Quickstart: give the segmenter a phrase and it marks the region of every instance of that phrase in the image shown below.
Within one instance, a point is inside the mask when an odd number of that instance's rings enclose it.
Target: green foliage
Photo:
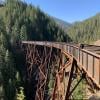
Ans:
[[[6,52],[4,59],[4,63],[5,62],[3,67],[2,68],[2,72],[4,84],[5,91],[5,95],[7,99],[8,100],[13,100],[15,93],[15,86],[14,82],[15,76],[15,70],[13,61],[11,55],[7,49]]]
[[[25,88],[21,87],[20,86],[19,91],[18,90],[15,98],[15,100],[25,100],[24,89]]]
[[[25,99],[24,95],[24,91],[23,88],[20,88],[20,92],[19,90],[17,93],[16,95],[16,89],[18,90],[19,87],[23,87],[25,84],[26,83],[22,84],[24,81],[26,69],[25,70],[24,62],[22,58],[21,53],[17,52],[16,48],[16,43],[20,42],[18,41],[29,40],[54,41],[71,41],[71,39],[65,33],[49,16],[44,13],[37,7],[37,8],[31,5],[28,5],[19,0],[5,0],[5,4],[3,8],[2,7],[2,11],[0,7],[0,72],[2,75],[2,79],[3,81],[2,86],[4,90],[2,93],[4,92],[4,94],[5,100],[14,100],[15,96],[17,96],[16,99],[19,100],[23,100]]]
[[[66,31],[68,27],[71,27],[71,24],[60,19],[53,17],[53,19],[61,28],[62,26],[62,30],[63,29]]]
[[[6,77],[8,77],[8,79],[13,79],[13,77],[15,76],[15,68],[14,68],[14,63],[11,55],[8,50],[6,51],[6,55],[5,55],[5,70],[4,71],[5,71],[5,74],[8,75]],[[7,79],[7,78],[6,79]]]
[[[86,84],[85,80],[82,80],[76,88],[73,93],[73,97],[72,95],[73,100],[84,100],[86,97]],[[78,81],[77,79],[74,83],[75,84],[77,84],[77,80]]]
[[[6,25],[6,29],[7,33],[11,33],[8,35],[12,35],[9,37],[14,37],[12,38],[11,39],[12,43],[14,40],[17,41],[21,39],[22,40],[43,40],[47,41],[45,40],[52,41],[71,41],[71,40],[59,26],[58,28],[58,25],[47,15],[42,12],[39,8],[35,8],[34,6],[28,5],[20,1],[8,0],[7,4],[6,5],[5,18],[4,18],[7,24]],[[58,35],[57,33],[60,31],[60,32]]]
[[[20,38],[22,41],[27,40],[27,33],[26,26],[24,24],[21,28],[20,34]]]
[[[13,100],[14,94],[15,96],[15,92],[14,81],[13,83],[14,79],[14,75],[15,71],[14,67],[14,63],[11,56],[11,52],[10,54],[8,48],[7,50],[8,46],[8,40],[7,35],[5,30],[5,26],[3,20],[4,19],[0,20],[0,25],[1,23],[0,28],[0,74],[1,72],[0,76],[2,76],[0,80],[0,87],[2,91],[0,94],[3,95],[3,99],[8,100]]]
[[[0,15],[3,17],[4,16],[4,12],[5,8],[4,7],[0,7]]]
[[[17,40],[18,42],[19,40],[19,36],[20,38],[19,32],[20,32],[19,28],[19,24],[18,21],[16,21],[12,28],[12,30],[11,35],[12,33],[11,40],[11,44],[15,44]]]
[[[0,100],[4,100],[4,96],[5,96],[3,84],[3,79],[1,71],[0,72]]]
[[[2,77],[0,77],[1,84],[0,85],[0,89],[2,90],[0,94],[3,94],[5,98],[5,100],[14,100],[15,96],[16,98],[16,100],[25,100],[24,90],[22,87],[25,86],[25,82],[23,86],[22,82],[23,83],[24,81],[22,80],[25,80],[25,74],[26,70],[23,62],[24,62],[21,58],[21,57],[20,53],[17,53],[15,47],[16,49],[16,43],[20,41],[27,40],[49,41],[57,41],[68,42],[72,41],[73,40],[76,42],[89,43],[98,39],[100,39],[100,14],[97,15],[92,18],[79,23],[74,24],[73,26],[68,29],[67,30],[67,34],[68,32],[69,36],[56,24],[54,20],[47,15],[41,11],[41,9],[37,7],[37,8],[31,5],[28,5],[19,0],[7,0],[5,1],[5,5],[2,9],[2,11],[0,8],[0,75],[1,73]],[[51,89],[53,86],[53,81],[50,81],[48,84],[48,88]],[[77,88],[76,93],[73,94],[76,95],[77,95],[81,93]],[[21,87],[20,90],[16,92],[19,88],[20,87]],[[81,98],[83,97],[78,97]]]
[[[87,43],[91,43],[92,42],[100,39],[100,14],[97,14],[97,15],[82,22],[79,22],[75,24],[67,30],[67,32],[72,39],[76,42]]]

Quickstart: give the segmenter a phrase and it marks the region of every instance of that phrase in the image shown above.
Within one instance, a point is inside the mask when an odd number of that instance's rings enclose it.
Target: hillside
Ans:
[[[72,24],[69,23],[60,19],[53,17],[53,18],[57,24],[65,30],[69,27],[71,27]]]
[[[67,42],[71,41],[71,40],[67,34],[55,23],[56,22],[49,17],[51,16],[46,15],[41,9],[37,7],[37,8],[31,5],[29,5],[19,0],[7,0],[5,6],[0,8],[0,96],[2,96],[2,100],[18,100],[20,94],[20,100],[34,100],[34,89],[32,88],[36,88],[31,81],[35,81],[33,80],[29,81],[27,78],[26,68],[23,53],[19,50],[19,52],[15,49],[19,46],[18,44],[22,41],[26,41],[24,40],[31,41],[29,40],[34,41],[62,41]],[[25,96],[26,98],[22,97]]]
[[[76,42],[89,43],[93,43],[93,41],[95,41],[99,39],[100,39],[100,13],[98,13],[98,14],[90,18],[85,20],[82,22],[78,22],[73,25],[72,26],[68,28],[67,32],[72,39]]]

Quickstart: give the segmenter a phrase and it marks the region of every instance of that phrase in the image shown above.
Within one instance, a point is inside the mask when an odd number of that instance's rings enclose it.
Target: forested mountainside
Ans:
[[[71,41],[71,40],[59,26],[47,15],[42,12],[38,7],[36,8],[33,6],[32,5],[28,5],[19,0],[6,0],[5,4],[4,2],[4,7],[0,7],[0,100],[24,100],[25,96],[26,98],[26,100],[28,100],[26,96],[27,92],[26,94],[25,88],[29,88],[30,87],[25,87],[25,81],[26,83],[25,74],[25,69],[24,62],[21,55],[16,52],[16,43],[23,40],[30,40],[49,41]],[[32,93],[28,94],[31,95],[31,94]]]
[[[72,39],[72,40],[76,42],[87,43],[92,43],[92,42],[100,39],[100,13],[98,14],[97,15],[90,18],[81,22],[78,22],[74,24],[70,27],[68,28],[67,33],[68,35],[69,33],[69,35]]]
[[[18,4],[12,6],[12,4],[6,5],[6,7],[2,7],[0,11],[1,11],[0,13],[4,15],[3,18],[4,16],[3,20],[4,18],[4,23],[6,23],[6,27],[7,33],[13,32],[15,27],[17,27],[16,31],[17,30],[21,30],[22,26],[26,28],[27,38],[28,40],[32,39],[30,40],[41,40],[58,41],[67,41],[67,39],[71,40],[70,39],[60,27],[56,24],[54,20],[52,20],[49,16],[45,14],[38,8],[36,8],[30,5],[28,6],[25,4],[21,2],[20,1],[20,5]],[[17,35],[20,35],[20,31],[19,34]],[[10,6],[10,10],[9,8]],[[19,6],[21,7],[18,7]]]
[[[60,19],[53,17],[53,19],[62,29],[67,30],[67,28],[71,27],[72,24],[69,23]]]

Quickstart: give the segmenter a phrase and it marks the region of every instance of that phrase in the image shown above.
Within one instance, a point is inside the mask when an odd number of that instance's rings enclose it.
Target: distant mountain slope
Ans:
[[[98,13],[98,14],[90,18],[85,20],[82,22],[78,22],[74,24],[69,28],[68,27],[67,33],[67,35],[68,33],[70,37],[76,42],[89,43],[93,43],[95,41],[100,39],[100,13]]]
[[[67,30],[65,29],[71,26],[71,24],[67,22],[57,18],[53,17],[53,18],[57,24],[65,30]]]

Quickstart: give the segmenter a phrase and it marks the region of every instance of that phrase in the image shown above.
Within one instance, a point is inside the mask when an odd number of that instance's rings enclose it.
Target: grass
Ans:
[[[84,100],[86,97],[86,82],[83,80],[82,80],[77,87],[73,93],[73,100]],[[76,84],[78,80],[75,80],[74,84]]]

